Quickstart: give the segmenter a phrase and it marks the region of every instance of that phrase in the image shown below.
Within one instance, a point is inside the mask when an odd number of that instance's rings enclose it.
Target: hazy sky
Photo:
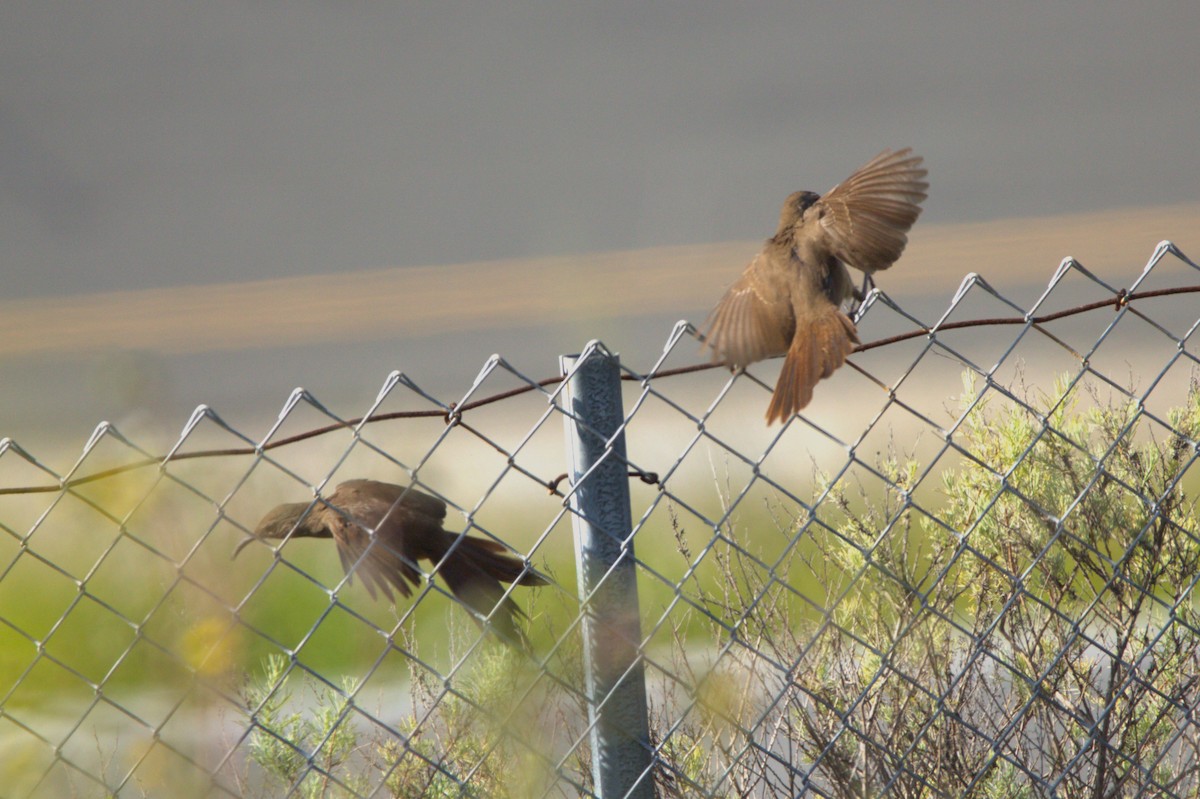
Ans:
[[[932,187],[920,227],[1193,203],[1200,185],[1200,3],[1168,3],[628,3],[154,2],[0,4],[0,238],[5,301],[496,260],[758,239],[771,233],[782,197],[799,187],[824,191],[882,148],[911,145],[927,159]],[[319,345],[280,350],[278,339],[248,340],[240,353],[178,356],[144,345],[93,352],[0,356],[0,435],[17,437],[55,413],[81,420],[70,436],[158,391],[174,430],[199,402],[267,402],[272,413],[292,385],[358,393],[364,406],[389,369],[454,359],[454,376],[471,375],[492,350],[553,369],[544,354],[576,350],[605,324],[539,327],[534,304],[527,329],[363,340],[353,362]],[[677,302],[663,290],[661,319],[703,319],[703,302]],[[476,314],[481,287],[466,281],[459,314]],[[927,286],[944,303],[965,268]],[[54,304],[34,325],[55,330],[69,323]],[[669,331],[654,319],[652,351]],[[139,375],[137,391],[124,385],[130,370]]]

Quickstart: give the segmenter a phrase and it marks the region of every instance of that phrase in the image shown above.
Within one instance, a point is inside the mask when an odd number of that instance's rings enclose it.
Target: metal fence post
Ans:
[[[579,591],[583,607],[583,651],[595,788],[599,799],[651,799],[655,795],[643,664],[639,651],[641,637],[624,432],[620,429],[624,419],[618,359],[598,342],[591,342],[580,356],[560,356],[561,373],[569,378],[564,391],[569,413],[564,417],[571,465],[571,494]]]

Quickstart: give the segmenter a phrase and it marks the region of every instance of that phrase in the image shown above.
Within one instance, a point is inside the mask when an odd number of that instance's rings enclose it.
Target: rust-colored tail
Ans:
[[[789,348],[766,415],[768,424],[785,420],[801,410],[811,401],[815,384],[821,379],[828,377],[843,364],[858,342],[857,331],[852,321],[836,307],[831,306],[813,318],[797,320],[796,331]]]
[[[478,615],[473,617],[478,624],[489,615],[491,624],[506,642],[528,648],[528,642],[517,623],[517,618],[525,615],[510,598],[505,597],[501,582],[532,586],[545,585],[548,581],[531,571],[527,570],[524,563],[510,554],[508,549],[495,541],[445,532],[439,542],[441,551],[435,554],[434,560],[442,562],[438,571],[453,594]]]

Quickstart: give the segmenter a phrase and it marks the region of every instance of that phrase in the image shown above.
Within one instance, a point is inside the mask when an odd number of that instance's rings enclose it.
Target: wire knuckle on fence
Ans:
[[[1195,353],[1197,265],[1166,241],[1128,288],[1114,289],[1068,258],[1028,309],[972,274],[936,323],[926,324],[875,289],[856,311],[860,331],[880,334],[854,348],[851,366],[818,386],[812,407],[772,428],[760,421],[771,389],[768,364],[737,371],[695,361],[702,335],[686,321],[676,324],[659,359],[640,373],[596,341],[560,363],[559,375],[535,379],[496,355],[457,401],[443,401],[406,374],[392,373],[364,415],[345,419],[299,388],[261,439],[201,405],[163,456],[104,422],[68,468],[55,468],[11,439],[0,439],[0,747],[5,795],[661,797],[1068,796],[1191,797],[1200,792],[1200,520],[1200,384]]]

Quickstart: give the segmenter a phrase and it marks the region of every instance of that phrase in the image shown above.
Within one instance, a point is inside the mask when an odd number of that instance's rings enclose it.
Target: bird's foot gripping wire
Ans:
[[[852,295],[854,302],[849,311],[849,316],[857,323],[859,320],[860,312],[867,297],[874,290],[875,286],[873,278],[870,274],[865,274],[861,287],[853,290]]]

